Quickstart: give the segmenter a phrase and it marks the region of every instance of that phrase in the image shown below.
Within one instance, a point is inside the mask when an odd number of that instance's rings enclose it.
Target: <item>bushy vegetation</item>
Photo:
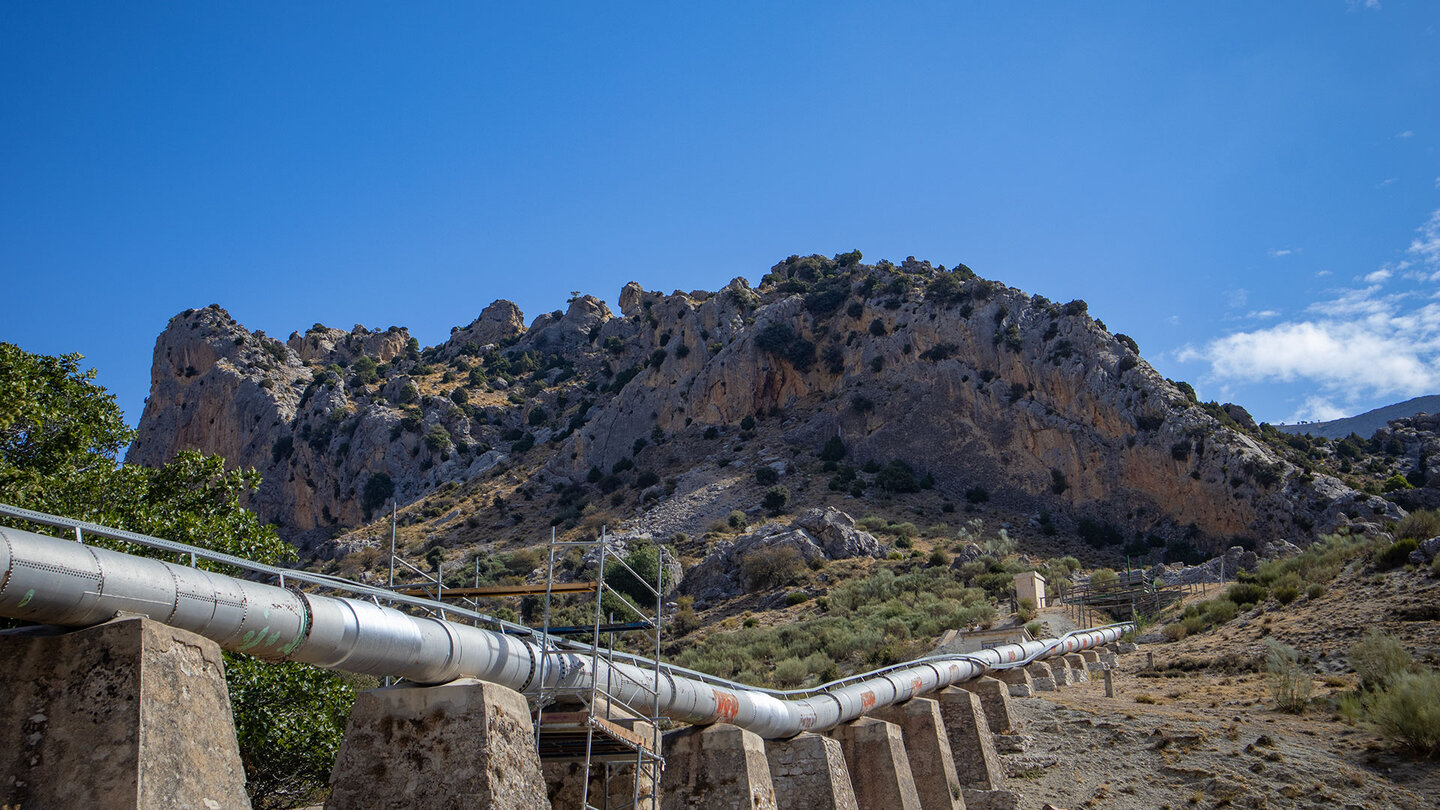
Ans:
[[[79,354],[54,357],[28,354],[12,344],[0,343],[0,388],[9,394],[0,405],[0,489],[9,503],[271,563],[294,561],[297,552],[239,503],[259,486],[260,476],[252,470],[227,470],[223,458],[186,451],[157,469],[119,464],[116,456],[134,437],[112,395],[93,383],[94,371],[80,372]],[[226,653],[226,673],[250,795],[256,808],[273,808],[309,803],[323,793],[354,694],[353,681],[300,663],[281,666],[257,663],[246,656]],[[145,547],[93,538],[90,542],[141,556],[174,557]],[[200,560],[200,567],[220,571],[223,567]],[[43,534],[54,530],[35,526]]]
[[[1421,541],[1440,535],[1440,510],[1418,510],[1409,514],[1396,525],[1394,533],[1395,537],[1402,540],[1406,539]]]
[[[932,568],[899,576],[885,568],[868,577],[840,584],[828,592],[823,615],[773,628],[750,627],[710,634],[703,642],[682,652],[675,661],[684,666],[745,682],[788,687],[823,682],[852,672],[902,661],[926,650],[933,638],[949,629],[993,621],[995,610],[981,590],[966,587],[946,568]]]
[[[1339,712],[1352,722],[1363,723],[1398,745],[1427,758],[1440,754],[1440,673],[1432,669],[1420,669],[1397,639],[1373,630],[1349,649],[1348,660],[1361,679],[1359,688],[1355,692],[1342,696],[1339,701]]]
[[[1298,654],[1294,648],[1271,640],[1267,640],[1266,672],[1268,685],[1277,709],[1284,712],[1298,714],[1303,712],[1309,701],[1313,686],[1310,672],[1300,663]]]

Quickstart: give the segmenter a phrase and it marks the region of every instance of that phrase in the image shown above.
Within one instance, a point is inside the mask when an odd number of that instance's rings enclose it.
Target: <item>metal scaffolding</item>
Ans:
[[[548,548],[543,624],[543,668],[575,652],[555,646],[557,634],[588,635],[592,672],[600,672],[600,658],[613,665],[616,632],[653,632],[654,652],[653,682],[646,685],[613,666],[604,667],[605,678],[590,678],[580,687],[566,687],[564,677],[552,680],[534,699],[536,742],[542,761],[583,763],[581,774],[581,807],[585,810],[617,810],[647,806],[658,810],[660,777],[664,766],[661,741],[660,672],[659,662],[663,620],[663,558],[657,558],[656,580],[652,585],[617,554],[611,553],[605,529],[597,539],[585,541],[558,541],[553,530]],[[551,626],[553,599],[561,590],[594,594],[591,624],[563,628]],[[557,583],[555,579],[557,554],[563,555],[573,548],[598,550],[593,582]],[[606,571],[612,567],[617,577],[626,574],[641,593],[654,598],[654,613],[648,612],[606,580]],[[614,678],[625,678],[652,702],[643,708],[621,700],[614,688]],[[628,769],[631,786],[629,802],[611,803],[611,780]],[[600,805],[591,804],[591,778],[595,766],[602,768]],[[547,711],[548,707],[561,703],[579,704],[581,711]],[[636,620],[616,624],[614,612],[618,610]],[[601,633],[609,635],[607,647],[601,648]],[[642,786],[648,782],[648,795],[641,796]]]

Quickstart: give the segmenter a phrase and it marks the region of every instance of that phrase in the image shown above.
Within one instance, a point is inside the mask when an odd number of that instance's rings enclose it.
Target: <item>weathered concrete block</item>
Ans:
[[[1030,674],[1026,668],[1017,667],[995,671],[995,676],[1007,685],[1010,697],[1031,697],[1034,693],[1034,688]]]
[[[980,698],[991,732],[995,734],[1006,734],[1016,731],[1015,716],[1012,712],[1010,701],[1010,693],[1006,684],[995,678],[987,676],[955,684],[957,686],[975,694]]]
[[[1052,677],[1055,687],[1058,689],[1073,685],[1073,681],[1070,668],[1066,661],[1061,657],[1056,657],[1047,660],[1044,664],[1051,670]]]
[[[1049,665],[1044,662],[1036,662],[1026,666],[1025,671],[1029,674],[1033,688],[1036,692],[1056,691],[1057,685],[1053,671]]]
[[[1022,795],[1018,792],[1010,790],[985,790],[965,789],[964,794],[967,810],[1021,810]]]
[[[885,808],[889,810],[921,810],[921,804],[910,767],[901,729],[896,725],[871,717],[861,717],[832,729],[829,734],[840,742],[859,805],[863,808]]]
[[[971,692],[953,687],[948,687],[937,694],[954,761],[957,776],[964,787],[987,790],[1003,789],[1003,772],[979,698]]]
[[[1029,750],[1034,742],[1034,738],[1028,734],[1016,733],[992,735],[992,741],[995,749],[1002,757],[1007,754],[1022,753]]]
[[[1069,671],[1071,682],[1076,684],[1089,682],[1084,659],[1079,653],[1070,653],[1063,656],[1062,658]]]
[[[904,703],[887,706],[872,713],[874,717],[900,726],[908,760],[922,808],[926,810],[964,810],[961,786],[957,777],[946,730],[941,714],[938,701],[928,698],[914,698]]]
[[[88,808],[204,808],[249,808],[219,647],[208,639],[146,619],[130,618],[55,636],[19,635],[0,636],[0,666],[4,666],[6,683],[0,694],[0,806],[33,810]]]
[[[626,807],[636,801],[647,802],[656,789],[650,768],[638,768],[638,779],[633,757],[627,762],[594,763],[590,769],[588,794],[583,792],[583,762],[542,761],[542,768],[552,810],[581,810],[586,800],[593,806]],[[630,718],[615,717],[612,722],[638,734],[648,741],[652,738],[654,726],[647,721]],[[612,711],[612,717],[620,712]]]
[[[835,739],[808,732],[787,740],[771,740],[764,742],[778,810],[860,810],[840,743]]]
[[[427,687],[404,685],[363,692],[355,704],[331,777],[332,795],[325,805],[328,810],[367,808],[386,810],[397,807],[480,808],[499,810],[527,810],[550,807],[535,745],[530,713],[524,697],[511,689],[472,679],[461,679],[444,685]]]
[[[1099,652],[1095,650],[1084,650],[1079,653],[1082,657],[1085,663],[1085,667],[1088,672],[1098,672],[1103,669],[1103,665],[1100,660]]]
[[[665,735],[664,742],[666,764],[661,783],[661,809],[667,810],[778,810],[763,740],[754,733],[729,724],[714,725],[688,728]]]

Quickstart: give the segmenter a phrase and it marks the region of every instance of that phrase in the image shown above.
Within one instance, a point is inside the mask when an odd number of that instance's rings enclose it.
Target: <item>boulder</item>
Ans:
[[[792,549],[801,562],[810,563],[826,555],[805,530],[787,527],[777,523],[770,523],[749,534],[735,540],[720,543],[698,564],[686,572],[681,590],[703,604],[740,595],[749,589],[746,575],[747,561],[755,555],[772,553],[782,549]]]
[[[841,559],[861,556],[880,557],[886,553],[886,548],[878,539],[857,527],[854,520],[848,514],[832,507],[809,509],[795,520],[794,525],[808,532],[821,547],[828,558]]]
[[[1436,558],[1440,553],[1440,535],[1421,542],[1418,546],[1416,550],[1411,552],[1409,556],[1409,560],[1412,564],[1421,565],[1427,564]]]

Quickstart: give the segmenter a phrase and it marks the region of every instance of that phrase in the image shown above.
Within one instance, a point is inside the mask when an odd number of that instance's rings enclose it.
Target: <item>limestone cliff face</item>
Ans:
[[[692,295],[659,296],[628,288],[622,300],[628,351],[620,361],[634,361],[668,333],[670,354],[650,362],[556,457],[553,467],[573,475],[592,466],[606,471],[656,428],[666,433],[735,423],[747,416],[780,418],[786,443],[814,449],[838,434],[858,460],[903,460],[933,477],[940,489],[958,493],[978,484],[1022,510],[1060,510],[1103,531],[1221,545],[1229,538],[1309,536],[1350,520],[1365,522],[1398,514],[1387,501],[1360,496],[1342,510],[1329,505],[1356,493],[1331,477],[1307,475],[1243,430],[1231,429],[1139,358],[1130,339],[1113,335],[1087,315],[1082,301],[1063,306],[978,278],[931,287],[930,282],[948,275],[913,260],[900,268],[856,273],[840,280],[839,302],[768,290],[759,308],[742,305],[744,286],[698,303]],[[697,339],[708,325],[718,342]]]
[[[618,315],[589,295],[526,326],[515,305],[498,300],[443,344],[421,350],[404,329],[344,331],[317,326],[283,343],[246,330],[217,307],[177,315],[157,341],[151,393],[129,461],[155,465],[192,446],[264,472],[266,482],[252,505],[294,537],[356,525],[394,496],[402,505],[447,482],[473,479],[507,458],[528,459],[543,484],[582,487],[655,441],[691,437],[758,419],[750,440],[770,443],[769,452],[811,456],[831,437],[841,437],[854,464],[903,460],[956,500],[976,487],[1015,512],[1050,513],[1058,526],[1114,542],[1148,536],[1222,548],[1238,537],[1305,539],[1348,522],[1368,523],[1399,515],[1391,504],[1293,466],[1266,445],[1242,409],[1198,404],[1191,392],[1164,379],[1139,357],[1134,342],[1091,319],[1082,301],[1061,305],[981,278],[920,263],[864,265],[855,256],[792,258],[775,266],[757,289],[739,277],[718,292],[651,293],[633,282],[620,291]],[[702,466],[703,458],[668,462]]]

